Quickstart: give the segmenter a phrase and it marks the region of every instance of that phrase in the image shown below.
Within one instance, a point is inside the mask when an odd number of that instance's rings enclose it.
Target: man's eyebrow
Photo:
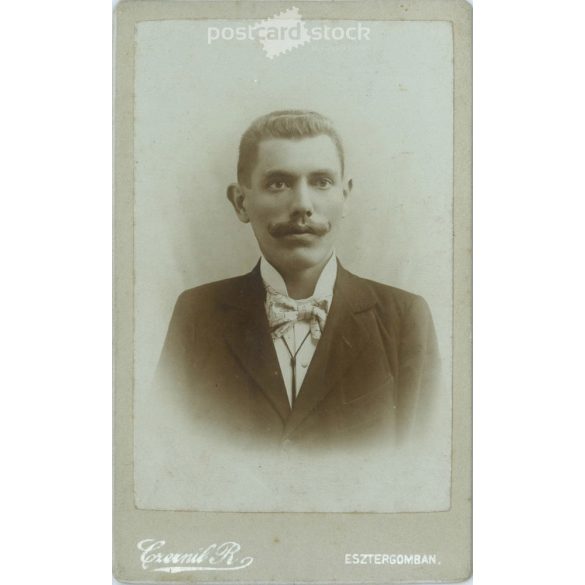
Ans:
[[[318,169],[320,170],[311,171],[310,175],[312,176],[317,175],[329,175],[334,176],[339,173],[332,169]]]
[[[291,180],[296,179],[298,175],[295,173],[281,169],[269,169],[262,174],[262,179],[264,180],[276,178],[282,178]],[[324,176],[329,176],[334,177],[338,175],[338,172],[333,169],[323,168],[315,170],[309,172],[309,177]]]
[[[266,179],[267,178],[279,177],[290,178],[294,178],[296,175],[293,174],[288,171],[277,169],[270,169],[263,173],[262,177]]]

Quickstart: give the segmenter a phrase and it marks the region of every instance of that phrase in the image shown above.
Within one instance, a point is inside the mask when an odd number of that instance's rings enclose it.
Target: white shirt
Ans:
[[[283,339],[284,338],[293,354],[299,349],[299,345],[303,342],[296,359],[296,375],[297,397],[300,393],[303,382],[316,349],[318,341],[313,338],[310,334],[305,338],[310,331],[310,323],[306,321],[296,321],[281,338],[273,338],[273,341],[290,404],[292,405],[292,374],[291,357]],[[335,252],[324,267],[318,280],[313,295],[307,299],[295,299],[300,302],[304,300],[315,299],[327,301],[327,311],[331,307],[334,286],[337,274],[337,262]],[[261,274],[264,284],[268,285],[283,295],[289,296],[285,282],[280,274],[263,256],[260,265]],[[266,309],[268,315],[268,307],[266,302]]]

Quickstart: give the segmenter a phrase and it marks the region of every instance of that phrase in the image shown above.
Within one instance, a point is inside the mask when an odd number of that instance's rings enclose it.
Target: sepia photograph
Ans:
[[[138,26],[135,128],[136,381],[137,497],[141,506],[203,509],[215,504],[189,488],[200,470],[197,462],[213,453],[207,469],[216,499],[236,489],[230,477],[233,468],[267,458],[271,465],[256,472],[267,488],[256,495],[232,494],[238,510],[334,508],[350,511],[375,507],[376,511],[448,508],[450,422],[449,415],[452,225],[452,47],[448,23],[367,23],[369,39],[352,48],[350,39],[326,53],[316,42],[269,60],[258,45],[219,40],[207,43],[209,23],[157,22]],[[384,500],[328,487],[332,478],[310,471],[311,484],[324,488],[298,501],[291,496],[307,480],[305,455],[319,468],[319,454],[343,466],[356,465],[390,486]],[[400,497],[400,491],[419,488],[411,503]],[[378,462],[390,457],[401,473]],[[199,87],[202,71],[207,73],[207,89]],[[442,335],[439,347],[433,312]],[[223,66],[209,75],[217,58]],[[381,75],[380,67],[401,73]],[[296,481],[280,481],[293,472]],[[360,66],[370,58],[373,68]],[[194,51],[204,41],[206,50]]]

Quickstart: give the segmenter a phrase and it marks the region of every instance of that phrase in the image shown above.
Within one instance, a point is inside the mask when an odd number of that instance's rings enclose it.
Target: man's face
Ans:
[[[344,211],[350,185],[343,182],[340,159],[334,143],[327,134],[294,140],[290,139],[267,139],[259,143],[257,163],[252,172],[249,186],[238,185],[236,195],[230,197],[240,219],[250,223],[263,255],[282,273],[296,272],[324,264],[330,257]]]

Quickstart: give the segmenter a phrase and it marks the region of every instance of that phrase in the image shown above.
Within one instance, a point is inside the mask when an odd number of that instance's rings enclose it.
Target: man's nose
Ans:
[[[310,187],[305,180],[299,180],[292,192],[291,215],[298,216],[305,216],[310,217],[313,213],[313,202]]]

